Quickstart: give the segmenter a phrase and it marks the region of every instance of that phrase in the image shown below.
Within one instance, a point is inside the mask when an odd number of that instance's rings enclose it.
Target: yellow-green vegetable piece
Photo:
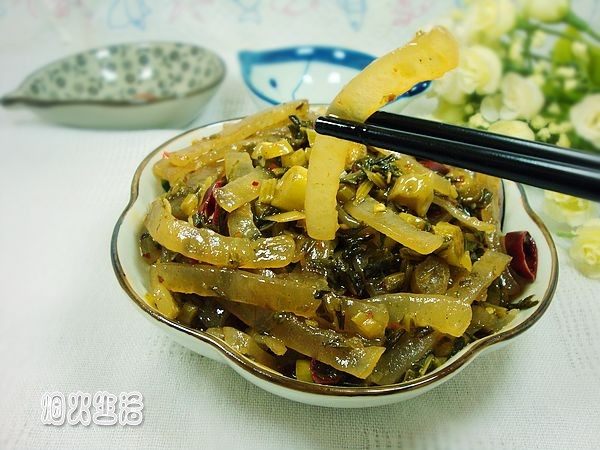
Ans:
[[[169,290],[176,292],[197,294],[203,296],[218,296],[238,302],[247,303],[277,311],[289,311],[302,316],[313,317],[322,300],[315,298],[319,291],[328,290],[327,282],[323,277],[310,273],[294,273],[265,276],[242,270],[215,267],[202,264],[158,263],[156,269],[164,284]]]
[[[302,211],[304,208],[304,202],[307,183],[307,169],[300,166],[293,166],[278,180],[274,196],[271,202],[271,205],[286,211]]]
[[[227,153],[224,160],[225,174],[228,182],[252,172],[254,168],[250,155],[246,152],[232,151]]]
[[[289,154],[281,157],[282,166],[284,167],[301,166],[305,166],[307,161],[306,154],[305,150],[301,149]]]
[[[425,216],[433,200],[434,194],[433,182],[430,174],[407,174],[398,177],[389,193],[388,198],[393,201],[401,205],[406,206],[417,213],[418,216]]]
[[[232,212],[243,205],[255,199],[259,196],[261,183],[265,180],[270,178],[269,174],[261,168],[256,168],[247,174],[235,179],[224,186],[215,190],[214,195],[217,202],[222,208],[228,212]]]
[[[147,295],[147,303],[152,307],[158,310],[161,314],[170,319],[175,319],[180,312],[179,305],[167,288],[160,280],[155,266],[150,266],[150,291]]]
[[[305,100],[298,100],[274,106],[258,113],[247,117],[235,123],[226,125],[221,133],[206,139],[200,140],[194,143],[188,148],[172,153],[169,159],[172,165],[183,166],[188,164],[193,160],[218,148],[233,144],[243,140],[262,130],[273,126],[279,123],[288,121],[290,115],[305,116],[308,111],[308,102]]]
[[[252,154],[252,159],[262,159],[266,160],[271,159],[282,156],[291,154],[294,150],[286,139],[281,139],[275,142],[271,142],[265,141],[258,144],[255,148]]]
[[[240,237],[255,240],[261,237],[261,233],[254,222],[254,217],[251,204],[247,203],[234,211],[227,215],[227,224],[230,237]]]
[[[438,196],[434,196],[433,203],[441,207],[449,213],[454,218],[459,221],[468,228],[488,233],[493,232],[497,229],[493,224],[481,221],[475,217],[471,216],[464,210],[460,208],[455,204],[447,199]]]
[[[427,33],[418,33],[410,43],[389,53],[373,62],[351,80],[335,98],[326,112],[344,118],[363,122],[373,113],[399,95],[407,91],[418,82],[435,79],[458,65],[458,44],[452,35],[444,28],[436,27]],[[310,156],[307,192],[305,204],[307,233],[314,239],[333,240],[338,227],[336,205],[336,196],[338,189],[340,176],[353,143],[327,136],[317,135]]]
[[[359,338],[350,338],[343,334],[330,329],[320,328],[315,321],[298,317],[291,313],[272,313],[266,310],[239,303],[226,302],[226,307],[243,321],[260,332],[265,331],[283,341],[286,346],[302,354],[318,360],[339,370],[363,379],[371,373],[386,347],[374,346],[365,347]]]
[[[440,220],[433,228],[436,235],[442,236],[447,243],[447,247],[440,251],[438,255],[442,258],[449,264],[456,267],[460,267],[470,271],[472,267],[472,264],[469,252],[464,249],[464,239],[463,230],[457,226]]]
[[[441,236],[435,234],[420,230],[403,220],[398,214],[388,209],[382,212],[376,212],[378,203],[380,203],[368,195],[360,204],[356,205],[352,202],[348,202],[343,206],[349,214],[399,243],[421,254],[429,254],[441,247],[444,241]]]
[[[312,376],[310,368],[310,360],[297,359],[295,367],[295,371],[296,379],[300,381],[309,382],[313,382]]]
[[[443,333],[458,337],[462,335],[470,324],[472,313],[470,305],[467,301],[447,295],[429,294],[396,293],[378,296],[363,300],[363,303],[384,305],[388,310],[390,326],[393,322],[397,325],[406,320],[411,320],[419,327],[430,327]]]
[[[172,217],[170,204],[166,199],[158,198],[152,204],[145,222],[146,228],[153,239],[165,248],[201,262],[227,267],[258,268],[271,268],[284,267],[291,263],[295,253],[295,242],[292,237],[285,235],[253,240],[236,237],[226,237],[206,228],[197,228],[184,221]]]
[[[478,261],[473,264],[472,271],[464,278],[458,281],[447,291],[446,295],[451,296],[459,300],[470,304],[481,297],[494,280],[500,276],[512,259],[510,256],[493,250],[487,250]]]
[[[389,320],[389,314],[385,306],[374,303],[368,303],[360,301],[355,301],[351,299],[344,299],[340,303],[342,314],[344,318],[344,329],[352,333],[357,333],[369,339],[380,338],[385,337],[385,330],[388,326]]]
[[[232,327],[222,327],[218,328],[208,328],[205,332],[219,338],[226,342],[232,349],[268,367],[272,368],[276,368],[276,362],[274,357],[262,349],[260,347],[249,335]]]

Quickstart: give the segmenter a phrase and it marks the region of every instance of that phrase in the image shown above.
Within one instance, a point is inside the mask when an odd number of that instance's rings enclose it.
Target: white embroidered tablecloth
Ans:
[[[423,396],[392,406],[359,410],[338,410],[301,405],[271,395],[248,383],[226,367],[178,346],[136,313],[114,277],[109,258],[109,243],[114,223],[128,200],[131,176],[144,155],[179,131],[170,130],[120,132],[67,129],[42,123],[27,112],[0,112],[0,448],[294,448],[350,449],[355,448],[476,449],[503,448],[600,448],[600,282],[588,280],[575,271],[560,244],[560,282],[552,306],[540,322],[512,345],[479,358],[454,379]],[[311,0],[146,0],[66,1],[0,0],[0,93],[10,91],[31,71],[56,58],[90,47],[116,42],[165,39],[196,42],[218,51],[227,62],[228,76],[197,125],[254,111],[257,107],[242,84],[236,53],[241,48],[261,49],[296,44],[333,44],[378,54],[402,44],[418,28],[446,12],[452,2],[417,1]],[[42,424],[41,395],[55,391],[67,393],[107,391],[113,393],[139,391],[144,397],[144,422],[138,426],[50,426]],[[598,1],[583,1],[576,6],[594,23],[600,20]]]

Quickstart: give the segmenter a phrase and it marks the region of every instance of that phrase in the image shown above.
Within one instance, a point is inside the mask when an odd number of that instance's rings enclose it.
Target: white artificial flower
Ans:
[[[470,36],[472,42],[478,42],[482,40],[487,42],[497,40],[503,35],[512,29],[516,22],[516,10],[515,6],[511,0],[476,0],[471,2],[465,14],[464,22]]]
[[[558,103],[554,102],[547,107],[547,112],[554,115],[560,115],[562,111],[560,106]]]
[[[455,39],[462,45],[468,44],[470,40],[470,34],[466,27],[464,23],[463,18],[462,10],[456,10],[452,12],[450,17],[445,17],[440,19],[436,21],[436,24],[444,27],[450,30]]]
[[[478,113],[471,116],[468,121],[468,125],[473,128],[482,128],[486,129],[490,126],[489,122],[486,121],[480,113]]]
[[[538,60],[540,61],[534,61],[533,64],[533,72],[536,74],[541,74],[545,72],[548,72],[551,68],[550,64],[548,61],[542,60]]]
[[[576,70],[574,67],[566,66],[562,66],[558,68],[557,68],[554,73],[558,76],[566,79],[570,78],[574,78],[577,74]]]
[[[455,69],[445,74],[442,78],[436,80],[433,84],[433,90],[443,101],[455,105],[460,105],[464,103],[465,99],[465,93],[461,90],[459,81],[461,76],[458,69]]]
[[[544,75],[540,74],[534,74],[530,76],[531,80],[538,86],[541,88],[545,83],[546,82],[546,78]]]
[[[537,134],[537,140],[546,141],[547,141],[551,138],[551,134],[548,127],[544,127],[539,130]]]
[[[532,79],[524,77],[516,73],[510,72],[503,77],[501,84],[501,88],[503,105],[499,116],[504,120],[519,119],[519,118],[528,120],[532,118],[540,112],[544,104],[545,98],[540,88]]]
[[[534,140],[535,136],[528,124],[522,121],[514,120],[501,120],[494,123],[489,126],[488,131],[496,133],[519,138],[523,139]]]
[[[500,93],[495,95],[489,95],[483,98],[480,107],[480,111],[484,119],[490,122],[495,122],[499,120],[500,116],[500,111],[502,107],[502,97]]]
[[[440,99],[436,110],[434,111],[433,115],[433,119],[447,123],[458,124],[462,124],[464,115],[464,108],[460,105],[453,104]]]
[[[558,134],[570,132],[573,128],[572,124],[567,121],[566,121],[558,123],[552,122],[548,124],[547,125],[550,133],[553,134]]]
[[[574,41],[571,45],[571,50],[575,58],[583,62],[588,62],[589,60],[588,48],[586,44],[582,42],[578,41]]]
[[[544,22],[551,23],[560,21],[566,16],[570,9],[570,0],[525,0],[523,6],[523,12],[527,17]]]
[[[586,276],[597,279],[600,278],[600,218],[594,218],[586,222],[576,230],[576,234],[569,252],[570,255],[576,268]]]
[[[566,79],[563,84],[565,92],[573,91],[578,85],[579,84],[577,80],[575,79]]]
[[[539,130],[543,128],[548,125],[548,119],[540,115],[536,115],[530,122],[531,127],[536,130]]]
[[[520,37],[515,37],[511,42],[508,53],[508,56],[511,61],[519,64],[523,62],[524,48],[524,39]]]
[[[487,47],[480,45],[474,45],[461,51],[459,66],[454,70],[446,74],[433,85],[437,95],[445,101],[452,104],[459,105],[464,103],[466,95],[471,94],[475,92],[481,95],[491,94],[497,91],[500,83],[502,71],[502,64],[500,58],[494,51]]]
[[[546,33],[540,30],[536,30],[533,34],[531,38],[531,46],[534,48],[539,48],[543,47],[545,43],[548,36]]]
[[[596,148],[600,148],[600,94],[593,94],[587,96],[582,100],[571,108],[570,113],[570,120],[574,127],[577,134],[594,145]]]
[[[571,145],[570,139],[568,137],[565,133],[561,133],[557,142],[556,141],[556,145],[567,148],[569,148]]]
[[[484,97],[481,104],[481,113],[486,120],[493,122],[499,119],[506,120],[524,119],[529,120],[538,114],[541,110],[545,100],[542,91],[533,78],[527,78],[515,73],[507,73],[502,80],[501,85],[501,93]]]
[[[491,94],[497,91],[499,86],[502,72],[502,64],[500,59],[496,52],[489,48],[481,45],[474,45],[464,50],[461,55],[458,70],[460,76],[459,83],[462,91],[468,94],[475,92],[481,95]]]
[[[565,223],[572,227],[576,227],[581,225],[596,214],[596,206],[594,202],[565,194],[549,191],[545,191],[544,210],[551,218],[560,223]]]

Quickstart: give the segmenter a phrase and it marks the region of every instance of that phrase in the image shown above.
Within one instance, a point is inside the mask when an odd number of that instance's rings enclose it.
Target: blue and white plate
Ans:
[[[295,99],[307,98],[313,104],[330,103],[338,92],[359,72],[376,58],[375,56],[354,50],[336,47],[320,46],[300,46],[262,51],[242,51],[238,53],[243,79],[246,85],[262,104],[276,104]],[[420,94],[429,87],[430,81],[416,85],[401,97],[406,99]]]

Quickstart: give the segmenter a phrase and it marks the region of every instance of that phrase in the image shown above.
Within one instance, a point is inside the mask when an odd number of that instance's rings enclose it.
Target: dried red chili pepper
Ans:
[[[343,373],[330,366],[319,361],[315,359],[311,359],[310,366],[311,377],[315,383],[326,385],[334,385],[340,383],[343,379]]]
[[[225,184],[225,179],[221,178],[211,185],[204,195],[198,209],[203,221],[206,225],[210,225],[218,231],[220,230],[223,216],[224,218],[225,211],[217,204],[215,197],[215,190],[221,187]]]
[[[431,170],[439,173],[442,175],[446,175],[450,171],[449,167],[443,164],[430,160],[418,160],[419,163],[425,167]]]
[[[512,258],[510,265],[513,270],[520,276],[529,282],[533,282],[536,277],[538,261],[538,256],[536,243],[528,231],[516,231],[507,233],[504,238],[505,247],[507,252]]]

